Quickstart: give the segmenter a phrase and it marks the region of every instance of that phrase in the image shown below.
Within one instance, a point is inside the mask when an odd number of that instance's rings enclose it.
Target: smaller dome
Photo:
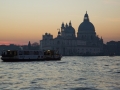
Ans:
[[[64,33],[68,33],[75,34],[75,30],[72,26],[71,20],[69,23],[69,26],[66,22],[66,26],[64,31],[66,32]]]
[[[68,33],[75,33],[75,29],[71,26],[70,26],[66,28],[65,27],[65,32]]]

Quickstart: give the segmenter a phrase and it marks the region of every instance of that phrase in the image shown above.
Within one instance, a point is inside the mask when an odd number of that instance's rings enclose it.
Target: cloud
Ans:
[[[10,41],[0,41],[0,45],[8,45],[12,44],[19,45],[26,45],[26,43],[22,42]]]
[[[120,0],[103,0],[103,3],[113,5],[119,5],[120,4]]]

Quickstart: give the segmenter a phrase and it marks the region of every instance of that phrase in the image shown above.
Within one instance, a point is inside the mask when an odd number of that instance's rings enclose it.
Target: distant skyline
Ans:
[[[58,29],[60,29],[62,22],[67,23],[72,22],[72,25],[75,29],[77,34],[79,25],[83,22],[83,17],[87,10],[90,20],[90,21],[95,27],[96,32],[98,36],[103,38],[104,42],[105,43],[112,40],[116,41],[120,41],[120,0],[0,0],[0,13],[1,11],[0,18],[0,45],[3,44],[17,44],[21,45],[28,44],[29,40],[31,43],[38,42],[42,39],[42,35],[46,33],[46,32],[51,33],[55,38],[57,35]]]

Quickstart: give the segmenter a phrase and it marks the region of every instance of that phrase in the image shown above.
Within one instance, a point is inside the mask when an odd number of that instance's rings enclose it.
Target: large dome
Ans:
[[[90,22],[83,22],[79,25],[78,32],[83,31],[95,31],[94,25]]]
[[[82,23],[79,25],[78,29],[78,33],[83,32],[95,32],[95,29],[93,24],[89,21],[89,17],[87,13],[87,11],[85,15],[84,14],[84,19]]]

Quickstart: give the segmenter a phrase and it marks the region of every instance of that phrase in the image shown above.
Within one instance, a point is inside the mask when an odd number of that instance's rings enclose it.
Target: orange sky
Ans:
[[[96,32],[99,37],[103,37],[105,43],[108,41],[112,40],[119,41],[120,39],[120,10],[119,12],[120,4],[120,0],[91,0],[93,1],[87,0],[83,0],[85,1],[79,0],[62,0],[58,1],[54,0],[28,0],[1,0],[0,3],[0,13],[1,11],[0,18],[0,44],[7,44],[11,43],[23,45],[28,43],[28,41],[31,41],[31,43],[36,42],[40,42],[38,41],[42,39],[42,35],[47,32],[53,34],[55,38],[57,35],[57,29],[61,27],[61,22],[68,23],[71,19],[72,25],[75,29],[77,34],[80,23],[82,23],[84,15],[86,11],[87,10],[90,20],[93,24],[95,27]]]

